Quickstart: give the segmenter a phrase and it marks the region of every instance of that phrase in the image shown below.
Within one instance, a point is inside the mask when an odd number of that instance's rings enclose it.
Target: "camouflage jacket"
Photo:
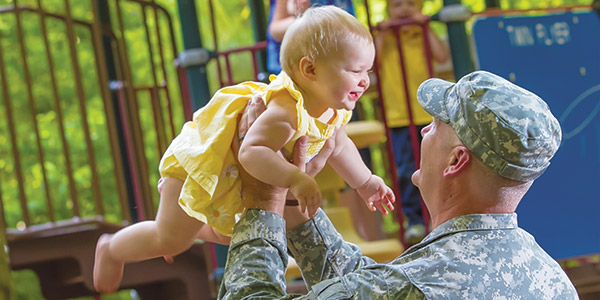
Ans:
[[[219,293],[219,299],[560,299],[578,299],[575,288],[558,264],[537,244],[532,236],[518,227],[516,214],[481,214],[456,217],[435,228],[422,242],[408,249],[395,260],[387,264],[379,264],[367,257],[362,257],[360,249],[355,245],[343,241],[325,214],[321,211],[309,222],[287,233],[289,249],[300,267],[309,290],[307,295],[286,295],[285,271],[288,255],[284,220],[279,215],[259,210],[249,210],[236,226],[231,242],[225,275]]]

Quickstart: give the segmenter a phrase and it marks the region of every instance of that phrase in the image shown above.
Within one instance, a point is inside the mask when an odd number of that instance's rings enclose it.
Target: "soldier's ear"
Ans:
[[[454,147],[448,156],[446,169],[444,169],[443,176],[447,178],[456,176],[466,170],[470,163],[472,158],[472,155],[467,147],[463,145],[458,146]]]

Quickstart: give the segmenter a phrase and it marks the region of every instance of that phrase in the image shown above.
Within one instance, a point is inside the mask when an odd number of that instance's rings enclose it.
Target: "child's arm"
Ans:
[[[384,206],[393,211],[393,202],[395,202],[393,191],[385,185],[384,181],[379,176],[373,175],[364,163],[361,158],[357,148],[345,132],[345,126],[337,132],[334,151],[328,161],[333,168],[352,188],[356,190],[366,203],[369,208],[374,211],[376,206],[383,214],[388,214]]]
[[[276,186],[290,188],[290,192],[296,197],[303,211],[308,206],[310,213],[314,214],[321,203],[321,193],[315,180],[281,157],[278,152],[292,137],[296,130],[295,102],[287,97],[281,96],[272,99],[264,113],[260,115],[249,129],[240,147],[238,158],[241,165],[250,175],[263,182]]]
[[[270,13],[273,13],[273,17],[270,24],[268,29],[272,36],[276,41],[281,42],[285,33],[287,29],[295,19],[295,16],[288,11],[287,5],[287,1],[282,0],[275,3],[275,11]]]
[[[446,46],[439,38],[431,28],[430,26],[427,26],[427,36],[430,46],[432,57],[439,63],[445,63],[449,56],[449,52]],[[429,17],[424,15],[420,11],[411,17],[421,24],[429,20]]]
[[[429,27],[428,28],[428,36],[431,52],[433,57],[438,63],[442,63],[446,62],[449,57],[449,53],[448,49],[444,43],[440,40],[433,30]]]
[[[270,13],[274,14],[268,29],[272,36],[275,41],[281,42],[285,33],[287,29],[299,14],[306,10],[310,5],[310,1],[304,0],[277,0],[275,4],[275,10]]]
[[[376,51],[375,64],[379,67],[381,67],[383,51],[384,41],[384,36],[386,32],[387,31],[381,30],[374,33],[374,42]]]

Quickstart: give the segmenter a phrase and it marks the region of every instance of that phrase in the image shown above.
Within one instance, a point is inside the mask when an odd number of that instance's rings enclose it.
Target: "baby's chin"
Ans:
[[[351,111],[355,108],[356,104],[356,102],[352,101],[350,102],[344,103],[340,109],[342,109],[346,110]]]

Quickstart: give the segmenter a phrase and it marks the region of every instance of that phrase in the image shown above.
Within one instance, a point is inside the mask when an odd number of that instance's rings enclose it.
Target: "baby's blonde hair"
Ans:
[[[283,70],[291,75],[303,57],[307,57],[315,61],[320,58],[324,58],[331,54],[335,54],[340,48],[350,45],[354,47],[364,46],[373,43],[372,37],[368,29],[359,22],[355,17],[343,10],[332,5],[312,7],[308,9],[297,19],[292,23],[285,33],[280,50],[280,60]]]

